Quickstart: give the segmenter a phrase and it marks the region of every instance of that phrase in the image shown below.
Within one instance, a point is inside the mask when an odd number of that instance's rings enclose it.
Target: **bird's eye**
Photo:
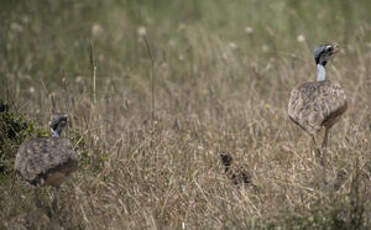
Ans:
[[[327,51],[332,52],[333,51],[333,47],[331,46],[327,48]]]

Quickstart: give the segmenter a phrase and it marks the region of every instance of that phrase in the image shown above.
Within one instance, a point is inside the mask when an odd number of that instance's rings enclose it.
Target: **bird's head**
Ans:
[[[229,154],[223,153],[221,155],[220,153],[221,160],[224,166],[227,167],[231,166],[231,164],[233,160],[233,159]]]
[[[52,136],[60,136],[61,133],[63,129],[67,124],[68,117],[67,114],[54,114],[51,116],[51,120],[50,123],[49,123],[52,134]]]
[[[331,43],[333,44],[324,44],[319,46],[315,48],[314,53],[314,58],[317,65],[319,64],[323,66],[325,66],[330,59],[339,51],[339,46],[335,43]]]

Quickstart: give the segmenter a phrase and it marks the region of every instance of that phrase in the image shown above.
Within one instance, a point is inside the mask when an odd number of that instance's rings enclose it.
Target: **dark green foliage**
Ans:
[[[6,175],[12,170],[12,166],[14,162],[15,157],[18,146],[23,142],[29,131],[33,129],[32,124],[25,121],[24,117],[20,115],[13,113],[5,112],[1,112],[0,115],[0,175]]]
[[[23,115],[13,112],[8,112],[9,106],[10,105],[2,104],[4,108],[8,108],[1,112],[0,113],[0,177],[9,174],[13,169],[14,162],[17,150],[20,144],[29,136],[34,136],[39,137],[48,135],[45,130],[35,128],[35,124],[34,121],[27,121]]]

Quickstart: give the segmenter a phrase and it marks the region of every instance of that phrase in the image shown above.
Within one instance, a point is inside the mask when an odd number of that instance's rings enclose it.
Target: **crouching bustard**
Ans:
[[[63,114],[56,114],[51,116],[50,127],[52,135],[51,137],[46,137],[36,138],[21,145],[17,153],[15,163],[15,168],[23,177],[28,184],[35,188],[36,205],[40,208],[41,204],[38,198],[37,188],[44,185],[50,185],[57,188],[61,185],[70,174],[77,170],[78,164],[77,156],[69,139],[60,137],[62,130],[67,125],[67,115]],[[56,206],[57,199],[53,199],[53,206]]]
[[[307,82],[300,85],[292,90],[290,96],[288,107],[288,114],[291,120],[302,128],[312,136],[314,144],[317,149],[317,153],[321,158],[322,164],[324,164],[324,157],[316,140],[320,133],[320,130],[324,128],[324,133],[322,141],[321,148],[325,148],[327,146],[328,134],[331,127],[337,122],[340,117],[347,109],[347,103],[345,94],[340,84],[334,81],[326,80],[326,72],[325,67],[327,63],[339,50],[337,44],[323,44],[314,49],[314,57],[317,67],[317,82]]]

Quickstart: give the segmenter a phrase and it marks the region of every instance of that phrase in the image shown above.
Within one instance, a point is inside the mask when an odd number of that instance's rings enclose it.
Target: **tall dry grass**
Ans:
[[[78,40],[77,59],[72,53],[62,57],[52,54],[50,61],[53,71],[32,66],[44,55],[42,49],[23,55],[13,50],[0,67],[2,76],[2,97],[13,104],[13,110],[26,114],[45,128],[52,108],[51,97],[55,100],[56,110],[68,113],[72,125],[64,135],[74,138],[81,159],[80,169],[61,190],[61,201],[56,215],[49,220],[34,207],[31,191],[25,186],[21,177],[4,177],[0,190],[0,227],[50,225],[57,223],[67,229],[252,229],[260,228],[273,229],[280,227],[284,229],[366,229],[371,226],[371,196],[370,192],[371,156],[370,136],[371,126],[371,83],[370,79],[371,49],[368,40],[369,25],[358,24],[350,41],[344,43],[342,51],[327,67],[329,79],[341,82],[348,97],[349,109],[331,131],[328,152],[328,163],[325,183],[322,169],[311,150],[310,137],[288,119],[286,110],[290,90],[299,83],[315,79],[315,65],[311,55],[313,43],[290,37],[291,47],[282,45],[284,38],[268,28],[268,39],[261,44],[255,34],[248,34],[243,39],[256,39],[253,48],[247,50],[242,42],[232,42],[218,32],[214,32],[197,23],[181,24],[174,40],[163,37],[153,26],[146,27],[148,40],[153,52],[153,70],[156,104],[153,119],[151,113],[151,62],[143,37],[135,32],[136,26],[118,19],[114,25],[134,32],[128,35],[123,29],[109,35],[109,28],[96,24],[94,53],[96,62],[96,104],[91,96],[88,43]],[[220,153],[227,153],[233,156],[235,165],[246,165],[255,186],[247,185],[235,186],[226,176],[220,160]],[[50,205],[53,194],[52,188],[44,188],[42,198],[46,206]],[[119,17],[114,10],[109,17]],[[65,67],[79,72],[65,71]],[[131,38],[126,44],[122,38]],[[84,61],[72,63],[81,57]],[[59,45],[50,41],[49,46]],[[21,60],[18,65],[16,55]]]

